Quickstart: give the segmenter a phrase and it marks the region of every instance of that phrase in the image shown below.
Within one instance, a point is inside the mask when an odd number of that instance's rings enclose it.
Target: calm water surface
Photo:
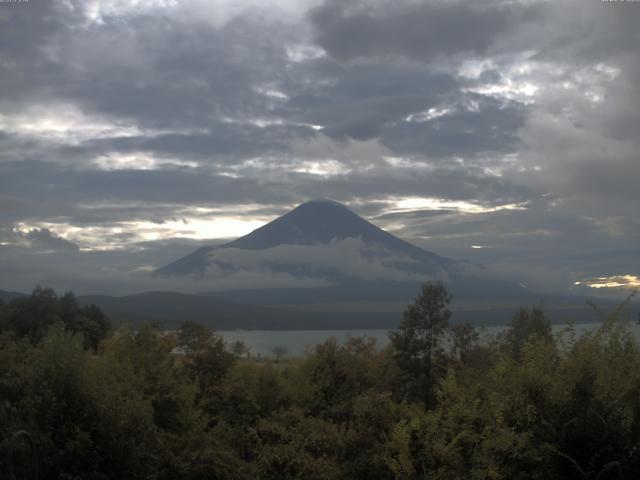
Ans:
[[[277,347],[285,347],[288,356],[297,356],[304,355],[307,350],[318,344],[322,343],[333,336],[340,342],[344,342],[350,337],[359,337],[366,336],[375,338],[377,345],[381,348],[389,343],[388,330],[373,329],[367,330],[286,330],[282,331],[264,330],[249,330],[221,331],[217,332],[228,342],[242,341],[249,348],[252,355],[264,357],[273,357],[272,348]],[[483,339],[487,339],[503,330],[503,325],[493,327],[483,327],[480,331]],[[575,324],[575,330],[579,333],[597,328],[599,323]],[[633,329],[636,338],[640,340],[640,325],[634,324]],[[559,332],[567,327],[559,324],[553,326],[554,332]]]

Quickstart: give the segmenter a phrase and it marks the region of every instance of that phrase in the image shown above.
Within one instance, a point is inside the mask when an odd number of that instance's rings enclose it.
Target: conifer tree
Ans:
[[[435,376],[434,364],[436,356],[441,350],[440,346],[442,338],[448,327],[448,322],[451,316],[448,306],[451,300],[451,296],[441,282],[427,282],[422,285],[419,294],[413,304],[409,305],[404,313],[404,318],[398,329],[390,333],[390,337],[394,350],[394,357],[398,365],[406,373],[406,395],[410,400],[422,401],[428,406],[432,405]]]

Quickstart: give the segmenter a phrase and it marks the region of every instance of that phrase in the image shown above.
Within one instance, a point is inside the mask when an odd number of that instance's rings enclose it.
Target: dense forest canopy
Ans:
[[[377,348],[372,338],[352,338],[342,345],[332,338],[302,358],[255,361],[242,345],[228,345],[209,328],[187,321],[174,336],[148,325],[137,330],[110,328],[108,319],[96,307],[79,307],[71,293],[59,297],[51,290],[37,289],[30,297],[12,300],[0,306],[0,471],[9,479],[8,455],[15,431],[28,431],[39,455],[40,478],[50,479],[347,479],[530,479],[547,478],[632,479],[640,469],[640,348],[618,311],[608,317],[597,330],[579,335],[570,327],[554,336],[541,308],[519,310],[506,332],[482,344],[472,325],[448,326],[450,297],[441,284],[425,284],[384,350]],[[26,478],[35,465],[25,461],[20,474]],[[14,451],[14,474],[22,456]]]

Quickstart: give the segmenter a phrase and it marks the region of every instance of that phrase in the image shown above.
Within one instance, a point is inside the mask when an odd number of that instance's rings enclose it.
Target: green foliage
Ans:
[[[547,342],[552,341],[551,325],[550,321],[545,318],[544,311],[539,307],[534,307],[530,310],[525,308],[520,308],[513,317],[510,323],[504,339],[505,346],[510,355],[517,359],[521,356],[524,345],[533,338],[537,338]]]
[[[6,472],[5,455],[12,432],[27,430],[34,436],[42,461],[42,479],[197,479],[244,480],[279,479],[355,480],[434,479],[635,479],[640,468],[640,348],[628,325],[614,314],[594,331],[580,335],[571,327],[554,338],[541,310],[519,311],[506,334],[482,346],[472,326],[446,328],[448,294],[432,284],[409,310],[391,346],[381,352],[370,338],[352,338],[342,345],[333,339],[315,347],[306,357],[282,362],[259,362],[238,358],[245,350],[227,346],[218,335],[205,327],[187,322],[176,336],[147,325],[136,331],[124,328],[112,333],[95,348],[87,348],[87,333],[73,323],[82,316],[71,294],[58,298],[43,290],[31,301],[10,306],[25,313],[17,328],[0,331],[0,472]],[[421,396],[406,395],[416,366],[427,371],[431,395],[428,405]],[[440,341],[447,333],[452,340],[450,352],[445,354]]]
[[[304,367],[311,385],[311,395],[307,408],[311,415],[323,417],[337,423],[349,422],[352,418],[353,401],[355,397],[374,387],[376,382],[374,365],[380,361],[380,354],[375,350],[375,339],[352,337],[342,346],[333,338],[316,347],[315,353]]]
[[[312,416],[308,416],[298,409],[292,409],[274,416],[270,419],[260,422],[257,428],[257,434],[259,438],[259,451],[256,459],[257,465],[257,478],[272,480],[301,480],[305,479],[330,480],[341,478],[339,474],[340,470],[335,460],[340,448],[340,435],[338,429],[334,424]]]
[[[193,379],[197,380],[200,392],[203,395],[211,388],[221,381],[233,365],[236,359],[236,354],[229,350],[221,337],[205,326],[188,321],[183,323],[178,333],[176,345],[185,355],[185,367]]]
[[[285,378],[273,364],[262,365],[250,362],[246,362],[236,366],[216,389],[211,391],[207,398],[208,408],[233,425],[239,426],[246,425],[253,427],[260,419],[267,418],[277,411],[288,408],[292,403],[292,399],[285,389]]]

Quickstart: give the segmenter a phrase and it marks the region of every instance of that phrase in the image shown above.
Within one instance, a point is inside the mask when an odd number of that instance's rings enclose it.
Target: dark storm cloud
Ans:
[[[416,60],[429,62],[439,58],[485,57],[506,52],[533,50],[539,58],[548,59],[566,64],[606,60],[618,55],[625,55],[636,49],[640,35],[637,28],[638,12],[633,2],[610,2],[618,5],[612,5],[596,0],[567,0],[559,2],[491,0],[471,3],[457,0],[447,1],[428,0],[419,2],[403,0],[393,3],[369,1],[350,1],[328,0],[310,11],[310,19],[314,27],[316,41],[332,56],[343,61],[361,58],[403,56]]]
[[[441,103],[454,93],[459,90],[459,82],[451,75],[409,65],[398,64],[393,66],[376,64],[345,66],[324,57],[306,63],[297,67],[296,73],[305,79],[323,79],[329,84],[310,89],[300,88],[299,80],[294,85],[285,84],[291,96],[288,106],[291,113],[307,123],[325,126],[324,132],[336,138],[350,137],[355,139],[364,140],[378,137],[383,126],[402,120],[410,114],[419,112]]]
[[[112,154],[123,154],[148,153],[159,160],[176,159],[195,162],[218,167],[239,164],[248,158],[266,155],[281,155],[289,151],[288,142],[294,139],[312,138],[316,133],[310,127],[273,125],[260,127],[255,125],[242,125],[219,122],[210,122],[208,131],[176,133],[162,133],[151,135],[129,136],[88,140],[79,145],[69,145],[49,144],[47,161],[56,160],[60,162],[82,164],[95,160],[100,156]],[[19,150],[25,152],[25,146],[13,146],[13,150],[23,147]]]
[[[406,96],[391,96],[357,101],[345,102],[335,105],[319,108],[310,114],[310,122],[326,126],[325,132],[330,136],[341,137],[348,137],[358,140],[366,140],[379,137],[381,128],[387,123],[400,120],[412,113],[420,111],[428,107],[431,103],[429,98]]]
[[[452,111],[434,119],[420,122],[397,122],[385,126],[380,135],[382,143],[398,153],[427,153],[433,156],[456,156],[471,157],[488,152],[496,154],[514,151],[520,142],[516,132],[524,125],[526,111],[524,106],[516,102],[503,101],[472,94],[474,108],[465,107],[464,101],[452,106]]]
[[[270,138],[251,121],[268,121],[283,116],[302,122],[324,126],[327,134],[340,138],[368,139],[378,137],[386,127],[385,140],[395,147],[414,132],[415,125],[406,125],[401,121],[408,115],[438,104],[445,95],[455,96],[459,87],[452,75],[407,67],[363,66],[346,68],[321,59],[294,65],[287,61],[285,43],[296,40],[295,30],[290,26],[264,22],[248,18],[236,18],[219,28],[213,28],[205,22],[183,20],[148,14],[104,19],[98,24],[84,25],[79,4],[69,10],[54,1],[53,6],[37,4],[27,13],[37,20],[23,25],[25,33],[6,39],[10,44],[19,41],[31,27],[40,29],[27,44],[40,41],[40,50],[26,56],[13,55],[14,66],[6,70],[10,78],[35,68],[55,74],[47,78],[37,74],[21,88],[39,93],[39,100],[73,101],[89,114],[97,112],[109,119],[126,118],[147,126],[206,129],[204,133],[170,133],[151,137],[114,139],[112,149],[147,149],[161,155],[165,152],[181,155],[227,153],[253,154],[271,150],[283,151],[285,143],[295,136],[309,137],[309,127],[272,129]],[[290,102],[275,101],[257,90],[262,84],[283,85],[290,96]],[[305,88],[307,81],[330,81],[331,87]],[[55,19],[42,28],[39,21],[41,14]],[[239,123],[233,125],[220,123],[220,118]],[[435,147],[432,153],[441,154],[442,147]],[[468,131],[474,126],[470,124],[461,125]],[[422,149],[425,153],[431,151],[426,143]]]
[[[48,229],[43,228],[41,229],[32,229],[23,235],[25,239],[29,240],[34,248],[57,251],[77,251],[79,248],[77,244],[68,241],[55,234]]]
[[[404,172],[390,167],[375,174],[354,174],[333,180],[321,184],[309,181],[304,190],[312,193],[312,198],[319,198],[322,191],[334,198],[347,202],[360,198],[365,198],[375,192],[377,198],[394,197],[417,197],[426,196],[447,199],[471,200],[489,203],[494,202],[517,203],[529,197],[530,192],[525,189],[512,186],[498,178],[479,175],[474,175],[473,171],[447,170],[432,170],[421,172],[409,168]]]
[[[42,250],[64,250],[69,263],[87,261],[75,248],[70,227],[100,230],[103,240],[149,256],[139,262],[132,256],[122,260],[140,267],[159,266],[187,252],[200,241],[188,239],[143,242],[135,227],[122,227],[123,222],[145,222],[159,226],[185,219],[208,219],[224,211],[237,218],[271,218],[310,198],[333,198],[442,254],[464,259],[471,245],[492,247],[473,251],[474,259],[494,264],[509,258],[523,269],[544,263],[544,252],[564,269],[563,280],[575,275],[638,273],[636,257],[631,254],[626,273],[620,252],[631,252],[639,239],[637,179],[640,175],[640,64],[638,57],[640,6],[631,2],[570,1],[347,1],[327,0],[297,18],[255,7],[234,9],[223,1],[212,7],[188,0],[169,6],[100,2],[32,0],[21,4],[0,3],[0,222],[4,243],[22,243],[26,259],[38,241]],[[524,210],[472,213],[456,210],[397,211],[393,202],[405,198],[432,198],[489,207],[522,203]],[[87,14],[94,5],[106,5],[99,19]],[[196,208],[214,206],[217,213],[196,212]],[[96,256],[94,266],[108,258]]]
[[[537,57],[565,64],[589,64],[595,62],[610,60],[617,57],[625,57],[636,50],[640,36],[637,26],[640,15],[637,6],[629,2],[620,2],[616,5],[608,4],[614,2],[568,0],[561,2],[552,2],[539,9],[539,14],[532,26],[530,35],[540,35],[537,46],[538,50]],[[629,64],[637,66],[637,62],[629,58]]]
[[[62,11],[59,3],[46,0],[33,0],[29,2],[14,4],[6,2],[0,5],[0,54],[3,61],[0,64],[2,95],[2,101],[6,108],[10,105],[20,108],[22,101],[30,100],[43,94],[43,88],[60,78],[60,66],[43,53],[43,48],[57,35],[68,31],[68,25],[80,20],[73,10]]]
[[[329,0],[311,12],[311,20],[316,29],[316,41],[333,56],[341,60],[348,60],[360,57],[401,55],[420,60],[429,60],[439,56],[466,54],[480,55],[485,53],[497,37],[515,22],[519,22],[529,9],[517,2],[500,2],[496,1],[471,3],[460,1],[438,2],[404,2],[381,4],[351,1]]]
[[[236,18],[218,28],[196,18],[167,17],[161,12],[107,17],[91,24],[83,14],[84,4],[80,2],[39,1],[35,0],[26,5],[0,5],[4,28],[0,29],[0,43],[4,60],[1,65],[4,108],[21,108],[19,102],[29,95],[32,102],[71,101],[87,112],[97,112],[117,118],[129,118],[148,126],[208,127],[208,122],[227,116],[235,119],[252,118],[269,112],[269,99],[254,89],[263,83],[277,81],[285,65],[283,43],[287,36],[285,26],[262,23],[259,19]]]
[[[77,41],[60,46],[90,68],[81,79],[69,85],[64,92],[73,98],[81,98],[85,104],[99,111],[136,118],[147,125],[191,125],[204,126],[217,116],[249,117],[268,112],[268,100],[253,89],[257,84],[277,76],[283,65],[283,55],[262,26],[238,19],[218,30],[196,22],[190,24],[162,21],[153,17],[132,19],[124,27],[117,22],[107,22],[99,27],[87,44],[78,45]],[[130,45],[137,46],[123,58],[110,54],[106,63],[101,60],[102,53],[114,42],[126,48]],[[252,29],[257,35],[248,37],[244,34]]]
[[[260,188],[254,180],[241,178],[236,179],[214,175],[207,175],[200,171],[192,169],[176,170],[118,170],[114,171],[72,170],[49,164],[23,162],[19,165],[10,165],[11,169],[6,169],[0,177],[0,187],[5,196],[12,198],[17,207],[12,212],[17,215],[26,201],[33,207],[40,204],[45,217],[51,215],[56,203],[59,207],[58,216],[63,215],[66,209],[73,206],[80,207],[89,199],[93,202],[138,202],[183,204],[187,205],[201,202],[210,204],[261,203],[273,200],[286,201],[289,197],[285,194],[279,195],[266,188]],[[121,217],[127,217],[132,212],[124,208]],[[51,198],[55,199],[54,205],[46,205]],[[98,208],[96,215],[101,215]]]

